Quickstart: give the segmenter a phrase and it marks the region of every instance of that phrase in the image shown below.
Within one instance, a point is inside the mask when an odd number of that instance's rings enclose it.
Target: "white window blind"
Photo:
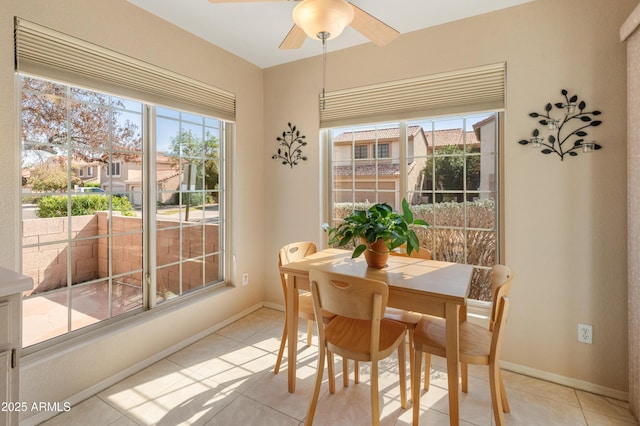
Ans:
[[[20,18],[15,18],[15,47],[16,71],[23,72],[79,86],[83,86],[122,96],[132,97],[144,101],[200,114],[212,116],[229,121],[235,121],[235,94],[219,89],[198,81],[82,40]]]
[[[320,98],[320,128],[329,128],[350,125],[410,119],[428,116],[437,116],[464,113],[490,111],[502,111],[505,107],[505,83],[506,67],[504,62],[489,65],[379,84],[336,91],[326,92],[324,102]]]

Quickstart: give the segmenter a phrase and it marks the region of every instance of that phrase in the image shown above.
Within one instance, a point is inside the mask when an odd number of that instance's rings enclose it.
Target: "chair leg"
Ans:
[[[398,347],[398,355],[400,387],[401,406],[404,410],[408,407],[407,402],[406,379],[406,355],[405,342],[403,341]]]
[[[503,411],[500,384],[500,374],[499,367],[495,365],[492,361],[489,365],[489,378],[491,394],[492,406],[495,421],[497,426],[502,426],[504,423],[504,415]]]
[[[317,404],[324,371],[324,367],[325,351],[322,345],[319,350],[318,359],[318,363],[315,384],[313,394],[308,408],[306,417],[305,422],[305,426],[310,426],[312,425],[315,412]]]
[[[307,347],[311,346],[312,340],[313,326],[313,322],[312,320],[308,320],[307,323]]]
[[[279,350],[274,370],[274,374],[278,374],[281,363],[283,356],[285,346],[287,341],[288,332],[287,323],[287,319],[285,315],[285,323],[283,329],[283,333]]]
[[[334,394],[335,392],[335,379],[334,364],[334,360],[333,353],[327,349],[326,353],[327,353],[328,372],[329,390],[330,394]]]
[[[429,390],[430,380],[431,354],[426,352],[424,353],[425,365],[425,369],[424,386],[424,390],[427,391]],[[420,374],[420,370],[418,370],[417,375],[419,378]]]
[[[349,385],[349,374],[348,359],[343,357],[342,361],[343,375],[343,385],[346,389]]]
[[[371,407],[372,425],[377,426],[380,424],[380,411],[378,397],[378,360],[376,359],[371,361],[371,380],[370,387]]]
[[[413,339],[414,329],[408,329],[407,332],[408,332],[409,350],[409,367],[410,377],[413,377],[415,369],[414,368],[414,350]]]
[[[355,384],[359,384],[359,362],[356,360],[354,360],[354,382]]]
[[[412,381],[411,388],[412,395],[413,413],[413,425],[417,426],[419,422],[420,398],[420,384],[422,352],[414,349],[414,373],[411,377]],[[427,371],[429,368],[429,364],[426,365]]]
[[[505,388],[501,371],[500,370],[498,366],[499,377],[500,379],[500,387],[503,410],[504,413],[508,413],[510,412],[510,408],[509,403],[507,397]]]
[[[468,393],[468,364],[466,363],[461,362],[461,386],[462,392],[467,393]]]

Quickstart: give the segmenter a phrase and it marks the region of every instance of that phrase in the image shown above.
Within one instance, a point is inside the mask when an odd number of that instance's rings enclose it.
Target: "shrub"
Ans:
[[[102,195],[75,195],[71,197],[71,216],[89,215],[93,214],[97,211],[109,210],[109,197]],[[42,218],[62,217],[67,216],[67,206],[68,196],[47,196],[41,198],[38,202],[39,211],[38,216]],[[128,198],[112,196],[112,211],[119,211],[122,215],[129,216],[135,215],[134,210]]]
[[[199,206],[203,205],[203,202],[204,198],[202,193],[198,192],[186,192],[182,194],[182,204],[184,205],[188,204],[193,207],[195,206]]]

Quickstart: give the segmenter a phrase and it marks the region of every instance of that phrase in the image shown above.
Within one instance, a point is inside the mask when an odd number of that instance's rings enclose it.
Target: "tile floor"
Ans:
[[[73,286],[70,297],[72,305],[71,314],[72,329],[75,330],[130,311],[142,307],[142,295],[140,287],[114,282],[110,293],[107,281]],[[65,289],[61,289],[34,295],[23,299],[23,343],[24,347],[39,343],[68,332],[69,315],[68,302],[69,295]]]
[[[279,375],[273,374],[284,318],[283,312],[263,308],[218,331],[111,387],[44,423],[48,426],[61,425],[123,426],[128,425],[302,425],[313,386],[317,352],[315,344],[308,348],[304,345],[306,324],[301,324],[296,393],[287,393],[286,357]],[[626,425],[638,424],[628,411],[626,403],[505,371],[504,378],[511,409],[505,416],[508,425]],[[337,365],[337,389],[334,395],[329,394],[325,376],[314,425],[368,425],[370,421],[368,364],[361,364],[360,384],[342,388],[341,368]],[[461,425],[493,425],[486,368],[470,366],[469,394],[461,394]],[[380,362],[381,425],[410,425],[412,418],[411,408],[404,410],[400,407],[396,360],[391,358]],[[420,425],[449,425],[444,361],[434,357],[430,391],[422,394],[420,402]]]

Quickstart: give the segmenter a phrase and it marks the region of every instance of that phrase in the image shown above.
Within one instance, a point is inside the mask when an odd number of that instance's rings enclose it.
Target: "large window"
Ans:
[[[20,78],[21,92],[22,202],[22,255],[23,273],[33,278],[34,288],[24,294],[23,315],[23,345],[27,347],[144,310],[199,289],[208,288],[224,282],[224,195],[225,121],[32,77],[22,74]],[[83,172],[87,170],[97,166],[98,173]]]
[[[475,265],[470,297],[482,301],[491,300],[491,285],[490,268],[498,261],[498,174],[498,113],[481,114],[446,117],[354,127],[344,127],[327,130],[332,147],[330,164],[332,219],[334,225],[355,209],[364,209],[376,202],[387,202],[397,211],[403,198],[410,202],[415,216],[423,219],[431,225],[427,230],[417,230],[422,247],[431,251],[434,259]],[[371,145],[378,156],[366,161],[350,154],[356,145]]]

